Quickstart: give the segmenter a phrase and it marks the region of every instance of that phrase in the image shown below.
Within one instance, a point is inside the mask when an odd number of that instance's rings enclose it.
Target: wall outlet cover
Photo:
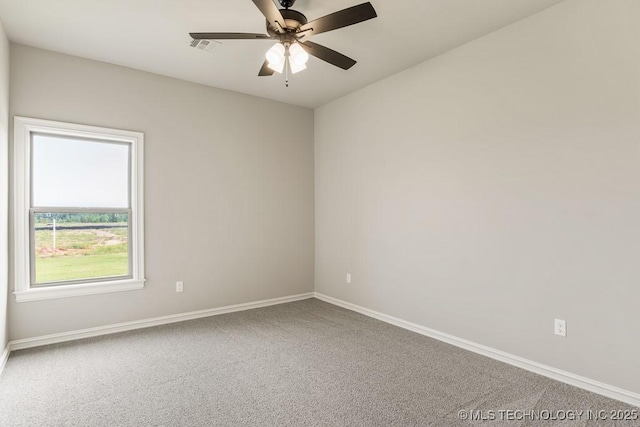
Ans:
[[[567,330],[566,327],[566,321],[561,319],[555,319],[554,326],[554,333],[559,336],[566,337]]]

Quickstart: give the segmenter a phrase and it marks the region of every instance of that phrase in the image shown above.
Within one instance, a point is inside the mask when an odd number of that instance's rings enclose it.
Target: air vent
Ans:
[[[217,47],[221,45],[221,43],[213,40],[194,39],[190,44],[191,47],[208,52],[213,52]]]

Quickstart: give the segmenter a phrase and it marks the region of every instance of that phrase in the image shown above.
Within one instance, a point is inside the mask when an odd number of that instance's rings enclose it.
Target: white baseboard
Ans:
[[[115,324],[66,332],[53,334],[37,337],[10,341],[8,345],[7,358],[9,351],[11,351],[87,338],[144,328],[212,316],[264,307],[313,298],[314,292],[301,294],[258,301],[216,308],[159,317]]]
[[[564,383],[635,406],[640,407],[640,394],[629,391],[539,363],[451,335],[394,317],[347,302],[330,296],[315,292],[315,298],[362,314],[382,321],[447,343],[497,360]]]
[[[10,352],[10,346],[8,343],[4,350],[0,356],[0,375],[1,375],[8,359]]]

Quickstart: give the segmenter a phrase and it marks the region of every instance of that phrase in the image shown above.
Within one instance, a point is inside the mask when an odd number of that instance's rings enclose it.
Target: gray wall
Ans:
[[[9,150],[8,145],[9,115],[9,43],[1,24],[0,25],[0,356],[5,348],[8,340],[7,329],[7,301],[8,279],[8,179],[8,156]]]
[[[9,337],[16,339],[296,294],[313,291],[314,198],[313,193],[313,111],[121,67],[13,44],[11,48],[11,91],[10,114],[140,131],[145,133],[146,266],[148,282],[145,290],[44,301],[16,303],[11,296],[9,306]],[[184,293],[175,293],[176,280],[185,280]]]
[[[316,291],[561,369],[640,393],[640,309],[640,29],[640,1],[571,0],[315,110],[316,222]],[[553,318],[567,319],[568,338],[553,336]],[[353,273],[353,284],[345,284],[345,273]]]

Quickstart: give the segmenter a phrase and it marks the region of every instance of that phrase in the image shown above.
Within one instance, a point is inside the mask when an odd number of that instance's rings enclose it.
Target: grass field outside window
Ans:
[[[39,284],[111,277],[125,276],[129,275],[129,259],[128,226],[126,222],[73,222],[73,217],[67,222],[57,222],[55,231],[50,217],[44,222],[44,214],[38,214],[42,216],[37,218],[34,233],[35,252],[34,256],[35,268],[35,282]]]

